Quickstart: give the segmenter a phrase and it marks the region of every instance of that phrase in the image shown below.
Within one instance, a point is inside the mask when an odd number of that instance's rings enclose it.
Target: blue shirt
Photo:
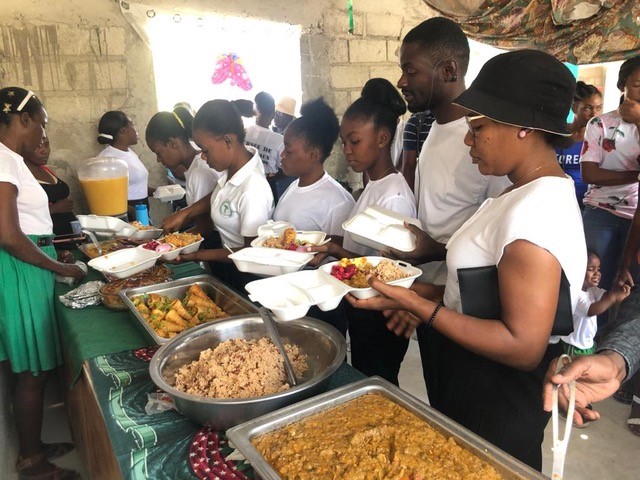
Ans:
[[[563,170],[567,175],[571,176],[575,184],[576,196],[581,207],[583,204],[583,199],[589,185],[582,183],[580,167],[580,159],[583,142],[578,142],[565,149],[560,148],[556,149],[556,157]]]

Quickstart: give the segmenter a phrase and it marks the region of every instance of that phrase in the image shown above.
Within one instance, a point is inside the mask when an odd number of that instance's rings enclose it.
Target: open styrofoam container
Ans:
[[[406,217],[387,209],[377,206],[367,208],[347,221],[343,223],[343,229],[350,234],[354,241],[374,249],[380,250],[392,247],[398,250],[408,252],[414,250],[416,246],[415,236],[402,225],[405,221],[421,228],[420,221],[414,218]]]
[[[158,238],[163,232],[163,230],[158,228],[151,228],[149,229],[136,229],[136,232],[131,235],[130,234],[130,238],[136,240],[150,240]]]
[[[156,189],[153,194],[153,197],[163,202],[175,201],[183,198],[186,193],[185,189],[179,185],[164,185],[166,186],[161,186]]]
[[[300,270],[309,263],[314,256],[312,253],[308,253],[261,247],[248,247],[231,254],[228,258],[232,260],[240,272],[269,276],[280,275],[294,272]]]
[[[253,302],[258,302],[273,312],[275,316],[282,320],[293,320],[304,317],[311,306],[316,305],[322,310],[326,311],[335,309],[349,289],[347,285],[319,270],[307,270],[250,282],[244,287],[249,293],[249,297]]]
[[[408,277],[388,282],[388,285],[399,286],[409,288],[422,273],[420,269],[402,261],[396,260],[391,260],[384,257],[369,256],[365,258],[375,267],[383,260],[388,260],[394,263],[408,274]],[[327,275],[345,285],[349,293],[359,299],[365,299],[374,297],[380,295],[380,292],[371,287],[365,288],[354,288],[347,285],[343,282],[330,275],[333,266],[340,263],[340,261],[336,261],[321,266],[320,269]]]
[[[307,242],[309,244],[308,246],[318,245],[325,241],[326,235],[324,232],[316,231],[296,231],[296,240]],[[277,235],[266,235],[260,236],[255,239],[251,242],[251,247],[262,247],[265,241],[270,238],[275,237],[279,237],[283,234]]]
[[[117,251],[95,258],[88,262],[89,266],[101,272],[120,278],[125,278],[136,274],[153,266],[160,257],[158,253],[148,250],[136,248],[131,248]]]
[[[163,260],[167,261],[171,261],[176,259],[180,254],[188,254],[196,252],[199,248],[204,239],[200,239],[199,241],[193,243],[170,251],[165,253],[154,252],[153,250],[149,250],[145,248],[141,245],[137,248],[144,250],[153,252],[160,256]],[[155,241],[162,243],[162,238]]]
[[[116,217],[92,215],[77,215],[77,218],[83,230],[87,230],[102,235],[114,235],[130,237],[140,231],[134,226]]]

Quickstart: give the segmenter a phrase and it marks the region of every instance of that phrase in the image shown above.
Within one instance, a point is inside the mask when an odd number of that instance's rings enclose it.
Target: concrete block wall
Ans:
[[[51,165],[60,176],[69,182],[80,213],[84,208],[75,174],[78,165],[101,150],[95,139],[98,119],[106,110],[116,109],[128,112],[143,133],[147,121],[157,110],[157,105],[151,52],[124,18],[115,0],[24,0],[0,8],[0,86],[18,85],[35,90],[45,103],[50,117],[48,129],[52,145]],[[354,32],[348,33],[347,1],[343,0],[320,0],[309,2],[237,0],[231,3],[223,0],[147,0],[143,2],[158,8],[171,8],[177,11],[211,13],[284,22],[302,26],[301,51],[303,102],[323,95],[340,116],[352,101],[358,98],[360,89],[369,78],[381,76],[395,84],[398,78],[397,51],[404,32],[434,14],[421,0],[354,0]],[[164,184],[164,171],[147,147],[141,143],[134,148],[150,171],[150,185]],[[350,175],[340,149],[336,148],[326,164],[327,170],[339,180],[349,179],[357,188],[358,178]],[[151,211],[157,218],[164,212],[154,203]]]

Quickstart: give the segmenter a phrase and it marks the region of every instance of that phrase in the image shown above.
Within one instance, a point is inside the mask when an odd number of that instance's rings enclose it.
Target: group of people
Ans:
[[[250,114],[247,101],[210,100],[193,115],[184,107],[154,115],[145,129],[147,145],[176,177],[184,177],[188,205],[165,218],[161,226],[168,232],[192,225],[208,238],[216,230],[220,240],[177,261],[208,261],[213,273],[239,289],[250,279],[232,266],[228,252],[248,246],[268,219],[287,221],[300,230],[321,230],[333,239],[326,245],[311,247],[316,265],[328,257],[351,258],[376,254],[343,231],[342,222],[375,204],[409,218],[417,218],[421,226],[404,224],[416,236],[416,248],[408,253],[389,248],[385,255],[420,265],[424,275],[409,289],[391,286],[372,278],[368,281],[382,295],[364,301],[348,296],[339,309],[321,318],[350,334],[353,365],[367,375],[380,375],[396,384],[411,333],[416,329],[430,405],[537,470],[542,468],[541,443],[549,416],[542,396],[546,373],[566,347],[574,353],[591,353],[593,346],[578,342],[594,333],[588,320],[627,297],[634,278],[628,272],[640,245],[640,213],[634,217],[618,283],[597,291],[600,263],[607,267],[610,258],[584,240],[590,217],[579,209],[574,180],[565,174],[555,154],[580,140],[582,109],[597,113],[596,93],[581,86],[562,62],[541,51],[521,50],[499,55],[487,62],[468,89],[464,80],[469,60],[469,42],[457,23],[445,18],[431,18],[409,31],[401,43],[398,90],[386,79],[370,79],[340,120],[322,97],[306,103],[284,129],[275,171],[270,162],[278,148],[255,139],[265,137],[274,115],[272,98],[260,93],[256,99],[258,118],[255,128],[245,129],[242,117]],[[45,445],[40,442],[43,391],[47,373],[61,363],[53,306],[53,273],[80,278],[85,274],[77,267],[55,261],[50,204],[39,182],[55,182],[53,178],[34,173],[25,161],[42,143],[47,113],[34,93],[14,87],[0,90],[0,173],[0,359],[8,359],[17,379],[14,406],[20,441],[20,456],[17,467],[23,477],[75,478],[74,473],[57,468],[48,460],[68,451],[69,445]],[[612,216],[636,206],[625,192],[612,193],[623,181],[638,177],[618,169],[621,158],[609,155],[620,145],[631,147],[640,119],[640,59],[623,64],[619,86],[626,96],[613,123],[596,116],[586,128],[582,149],[583,179],[590,185],[583,204]],[[629,345],[639,345],[637,322],[626,321],[598,346],[598,353],[575,362],[559,376],[547,376],[547,384],[585,375],[581,366],[605,363],[600,377],[586,380],[607,385],[595,395],[581,383],[576,423],[598,417],[585,407],[638,367],[639,359],[628,352]],[[139,168],[129,147],[137,142],[137,133],[128,115],[111,111],[100,120],[98,141],[109,145],[102,154],[122,158],[129,164],[129,201],[144,202],[148,195],[148,173]],[[468,272],[494,268],[500,313],[485,319],[469,309],[469,295],[461,284]],[[325,171],[324,164],[339,137],[348,166],[368,180],[357,201]],[[574,333],[560,334],[556,311],[563,295],[563,278],[568,285]],[[279,169],[293,179],[277,200],[270,179],[277,178]],[[47,298],[27,294],[36,281]],[[401,156],[393,146],[401,139],[399,126],[405,138]],[[572,106],[577,115],[571,126],[565,121]],[[408,108],[412,115],[406,125],[400,120]],[[606,158],[588,156],[599,148]]]

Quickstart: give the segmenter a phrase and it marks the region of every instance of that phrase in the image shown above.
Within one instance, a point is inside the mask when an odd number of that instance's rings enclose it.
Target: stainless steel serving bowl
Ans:
[[[173,338],[156,352],[150,364],[150,375],[155,384],[172,397],[178,410],[193,421],[220,429],[226,429],[277,409],[310,397],[322,392],[327,388],[330,376],[338,369],[346,356],[346,343],[344,337],[333,327],[323,322],[307,317],[286,323],[276,322],[278,330],[284,342],[297,345],[307,356],[308,369],[297,386],[274,394],[245,399],[219,399],[194,396],[174,388],[175,374],[181,366],[198,359],[200,352],[209,348],[214,348],[223,341],[240,338],[251,340],[269,336],[259,315],[245,315],[201,325]]]

